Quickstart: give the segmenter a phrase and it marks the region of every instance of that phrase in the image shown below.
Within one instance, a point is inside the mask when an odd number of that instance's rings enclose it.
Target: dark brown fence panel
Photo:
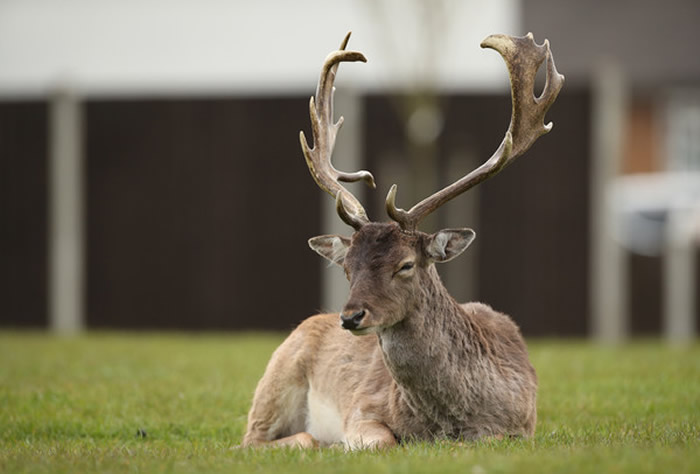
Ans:
[[[664,284],[664,256],[646,256],[629,254],[627,258],[628,263],[627,272],[630,289],[628,300],[630,319],[630,331],[633,336],[651,337],[661,334],[664,328],[662,317],[665,305]],[[696,250],[694,258],[696,277],[695,285],[696,289],[695,322],[696,328],[700,328],[700,300],[697,295],[700,295],[700,258],[700,252]]]
[[[548,115],[555,125],[553,131],[536,142],[526,155],[495,179],[484,184],[481,193],[480,223],[482,246],[479,286],[481,298],[514,317],[526,335],[586,335],[589,315],[588,298],[590,147],[590,99],[586,92],[567,91],[562,93]]]
[[[630,321],[630,331],[632,335],[641,336],[659,335],[662,330],[661,316],[663,309],[663,258],[638,255],[630,253],[627,257],[627,272],[630,291],[628,297]]]
[[[92,101],[87,104],[87,167],[88,185],[87,222],[87,307],[89,327],[215,329],[261,328],[290,328],[319,307],[319,262],[307,247],[306,240],[319,232],[320,194],[307,172],[298,143],[298,130],[307,123],[307,99],[251,99],[243,98],[222,100],[172,100]]]
[[[478,239],[469,251],[478,253],[478,298],[511,315],[527,335],[585,335],[587,330],[588,307],[589,153],[589,94],[584,91],[564,91],[547,117],[556,123],[554,131],[536,143],[528,153],[494,179],[479,186],[478,222],[447,223],[451,226],[461,225],[474,227]],[[498,146],[507,128],[511,102],[507,96],[457,96],[447,99],[445,127],[440,140],[442,166],[451,149],[467,149],[484,162]],[[390,102],[380,96],[367,99],[365,137],[370,170],[381,170],[380,162],[388,147],[395,147],[399,155],[404,145],[403,133]],[[394,182],[393,177],[377,175],[380,190]],[[380,192],[371,194],[377,208],[376,200],[385,196]],[[409,206],[413,203],[401,201],[400,205]],[[449,265],[460,265],[459,259]]]
[[[0,249],[0,325],[15,327],[45,327],[47,322],[47,107],[45,102],[0,102]]]

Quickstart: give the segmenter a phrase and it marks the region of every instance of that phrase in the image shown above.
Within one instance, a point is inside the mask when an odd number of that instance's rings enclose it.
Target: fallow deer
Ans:
[[[396,206],[397,185],[392,186],[385,201],[390,223],[371,222],[359,201],[339,183],[363,180],[374,188],[374,179],[368,171],[347,173],[336,170],[329,160],[343,119],[333,122],[333,85],[339,62],[366,60],[361,52],[345,51],[349,33],[338,50],[329,55],[323,66],[315,96],[310,99],[310,112],[314,145],[311,149],[301,131],[301,145],[310,173],[321,188],[335,198],[338,216],[355,230],[352,236],[327,235],[310,238],[309,247],[344,270],[350,283],[350,296],[340,314],[318,314],[303,321],[274,353],[256,390],[242,446],[274,444],[303,447],[340,443],[351,449],[389,447],[402,440],[446,438],[473,440],[483,436],[532,436],[535,430],[537,378],[518,326],[507,316],[482,303],[457,304],[444,287],[433,264],[450,261],[463,252],[476,236],[471,229],[446,229],[430,235],[416,229],[422,219],[443,204],[495,174],[528,149],[538,137],[550,131],[553,123],[543,124],[544,117],[563,85],[564,77],[556,71],[548,42],[537,46],[531,33],[524,37],[491,35],[480,46],[498,51],[507,63],[511,82],[512,116],[505,137],[495,153],[480,167],[406,211]],[[535,73],[546,60],[546,84],[540,96],[534,94]]]

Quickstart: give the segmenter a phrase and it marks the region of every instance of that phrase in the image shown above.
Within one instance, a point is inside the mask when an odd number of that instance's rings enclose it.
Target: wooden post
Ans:
[[[84,249],[83,228],[83,173],[82,142],[83,138],[82,105],[75,94],[67,90],[59,90],[50,99],[49,128],[50,132],[49,189],[49,273],[49,323],[52,330],[59,333],[75,333],[84,328],[84,274],[83,253]]]
[[[611,195],[613,181],[620,171],[621,166],[624,129],[624,117],[626,105],[626,93],[623,75],[617,64],[613,62],[601,62],[596,69],[593,84],[592,138],[593,143],[591,183],[591,244],[590,267],[590,328],[592,336],[600,342],[613,343],[625,339],[629,334],[627,263],[626,251],[612,238],[615,226]]]
[[[693,342],[695,338],[695,311],[696,297],[695,292],[696,274],[695,242],[698,222],[700,222],[700,210],[670,210],[666,231],[666,249],[664,257],[664,312],[663,323],[664,335],[669,342],[676,344],[687,344]]]

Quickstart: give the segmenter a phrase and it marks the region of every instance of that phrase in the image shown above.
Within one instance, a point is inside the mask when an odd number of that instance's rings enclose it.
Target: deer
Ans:
[[[466,442],[481,438],[530,437],[534,435],[537,417],[536,399],[538,382],[521,331],[511,318],[479,302],[457,303],[443,285],[434,264],[449,262],[464,252],[476,236],[470,228],[446,229],[430,234],[417,230],[421,220],[450,200],[496,174],[529,149],[538,138],[552,130],[553,123],[543,124],[544,117],[563,86],[564,78],[556,69],[548,41],[538,46],[531,32],[523,37],[491,34],[480,45],[497,51],[505,61],[510,77],[512,106],[511,122],[499,147],[487,161],[457,181],[419,202],[407,211],[396,206],[397,186],[392,185],[385,200],[389,222],[371,222],[361,203],[340,183],[363,181],[374,189],[375,179],[369,171],[345,172],[335,169],[330,160],[343,117],[334,122],[333,101],[335,74],[341,62],[367,62],[362,52],[346,50],[349,32],[338,50],[330,53],[323,64],[315,95],[311,97],[309,107],[314,147],[310,147],[302,130],[300,134],[301,148],[311,175],[319,187],[334,198],[339,218],[355,230],[350,237],[330,234],[309,239],[310,248],[344,270],[350,285],[347,302],[339,313],[317,314],[301,322],[274,352],[256,388],[241,447],[284,446],[303,448],[338,445],[350,450],[387,448],[413,440],[451,439]],[[534,90],[536,72],[546,60],[546,85],[537,97]]]

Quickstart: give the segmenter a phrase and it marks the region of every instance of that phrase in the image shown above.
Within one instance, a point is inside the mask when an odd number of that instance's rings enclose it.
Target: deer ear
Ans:
[[[309,246],[317,253],[331,262],[336,264],[342,267],[345,256],[350,245],[350,239],[342,236],[334,235],[324,235],[311,238],[308,242]]]
[[[427,256],[435,262],[442,263],[447,262],[460,255],[471,243],[475,237],[475,232],[470,229],[465,228],[461,229],[445,229],[429,236],[425,244],[425,252]]]

